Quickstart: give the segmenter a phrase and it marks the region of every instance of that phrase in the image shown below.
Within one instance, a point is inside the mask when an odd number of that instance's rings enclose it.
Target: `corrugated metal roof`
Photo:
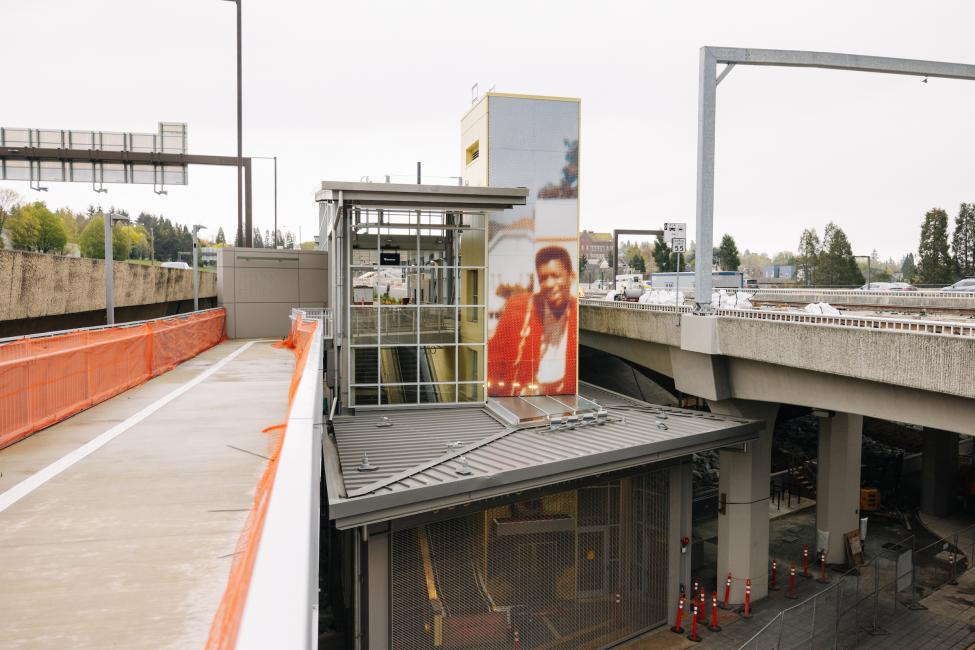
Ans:
[[[757,421],[652,405],[585,384],[579,392],[609,410],[610,420],[603,425],[585,424],[553,430],[546,426],[505,427],[482,409],[434,409],[374,412],[336,419],[334,428],[348,497],[332,500],[329,513],[341,527],[369,523],[481,498],[630,467],[756,438],[762,425]],[[356,472],[364,451],[380,469],[374,472]],[[383,415],[395,423],[390,427],[376,427]],[[448,449],[445,444],[458,439],[465,445],[458,449]]]
[[[488,437],[505,429],[505,425],[499,422],[481,407],[447,408],[361,411],[354,416],[339,416],[334,419],[335,440],[338,448],[345,488],[350,493],[358,489],[442,456],[448,451],[447,443],[459,441],[466,445]],[[375,471],[361,472],[356,469],[362,462],[365,453]],[[385,421],[392,426],[378,426]]]

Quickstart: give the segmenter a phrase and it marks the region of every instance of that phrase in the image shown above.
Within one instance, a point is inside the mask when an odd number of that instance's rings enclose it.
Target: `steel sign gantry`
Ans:
[[[745,65],[816,68],[952,79],[975,80],[975,65],[967,64],[825,52],[714,47],[706,46],[700,49],[697,169],[696,224],[697,250],[710,251],[713,246],[714,178],[716,104],[716,88],[735,65]],[[710,264],[696,264],[695,269],[695,300],[697,313],[708,313],[711,309],[712,276]],[[718,64],[727,64],[719,76],[717,71]]]

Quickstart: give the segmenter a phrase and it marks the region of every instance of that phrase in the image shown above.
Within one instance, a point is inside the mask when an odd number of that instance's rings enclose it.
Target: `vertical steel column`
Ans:
[[[114,293],[113,260],[113,240],[112,217],[110,213],[108,214],[103,214],[104,238],[105,283],[106,285],[106,321],[107,325],[114,325]]]
[[[252,170],[251,161],[249,158],[244,160],[245,192],[244,196],[245,202],[244,206],[245,216],[245,235],[244,239],[246,247],[253,247],[253,229],[252,206]]]
[[[702,47],[700,53],[697,170],[695,292],[696,311],[703,313],[710,312],[712,283],[711,264],[711,255],[713,244],[714,182],[716,105],[716,73],[717,61],[708,47]]]

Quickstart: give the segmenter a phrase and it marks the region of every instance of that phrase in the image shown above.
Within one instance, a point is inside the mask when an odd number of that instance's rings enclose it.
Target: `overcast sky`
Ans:
[[[244,0],[244,154],[279,156],[279,224],[309,237],[318,228],[314,192],[319,180],[414,174],[419,159],[428,178],[460,174],[460,118],[471,102],[471,88],[583,98],[580,167],[581,220],[584,228],[657,227],[666,221],[694,221],[698,47],[704,45],[804,49],[975,63],[975,2],[780,2],[532,2]],[[953,218],[960,202],[975,202],[975,83],[830,71],[739,67],[719,86],[718,101],[715,233],[731,232],[743,251],[795,250],[801,229],[835,220],[849,235],[855,252],[897,257],[916,249],[921,217],[931,206],[945,207]],[[188,122],[191,154],[235,154],[234,4],[219,0],[0,0],[0,55],[5,63],[0,91],[0,126],[155,132],[159,120]],[[182,222],[224,227],[230,240],[236,221],[234,169],[192,167],[189,186],[169,188],[168,196],[155,196],[149,186],[110,186],[108,195],[95,195],[89,186],[51,183],[47,193],[30,192],[25,183],[4,183],[27,197],[82,211],[91,202],[160,213]],[[254,222],[263,230],[272,227],[272,164],[256,161]]]

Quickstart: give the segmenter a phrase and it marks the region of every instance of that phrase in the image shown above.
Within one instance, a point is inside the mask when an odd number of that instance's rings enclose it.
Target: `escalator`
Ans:
[[[504,647],[510,644],[510,632],[507,616],[502,612],[495,611],[484,584],[479,562],[474,551],[477,546],[467,518],[458,518],[425,526],[422,533],[427,539],[429,554],[440,603],[443,610],[443,629],[442,642],[444,648],[485,648]]]

